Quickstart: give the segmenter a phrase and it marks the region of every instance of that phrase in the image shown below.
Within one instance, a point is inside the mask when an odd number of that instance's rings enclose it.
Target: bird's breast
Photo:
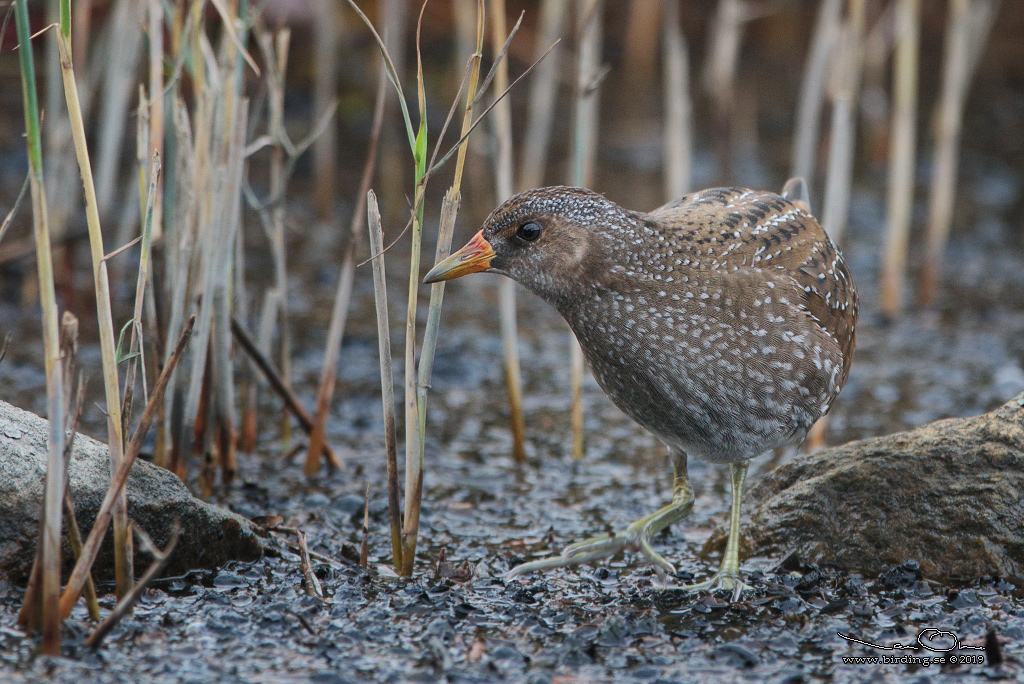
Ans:
[[[563,313],[576,334],[599,384],[621,410],[667,443],[707,460],[728,462],[750,458],[803,434],[827,407],[821,396],[827,394],[828,374],[836,375],[839,366],[825,356],[810,331],[794,331],[783,324],[794,317],[788,300],[764,283],[730,283],[714,277],[703,277],[702,282],[671,288],[657,283],[624,291],[595,291]]]

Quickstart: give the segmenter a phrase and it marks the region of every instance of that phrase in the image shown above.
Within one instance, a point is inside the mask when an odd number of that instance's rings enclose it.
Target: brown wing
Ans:
[[[855,331],[858,309],[854,282],[841,255],[817,221],[800,202],[794,202],[773,193],[736,188],[714,188],[685,196],[650,213],[651,223],[663,226],[676,254],[685,253],[694,266],[728,272],[753,268],[764,272],[766,279],[778,282],[795,282],[794,294],[799,304],[835,345],[843,369],[833,392],[838,392],[847,379],[855,345]]]

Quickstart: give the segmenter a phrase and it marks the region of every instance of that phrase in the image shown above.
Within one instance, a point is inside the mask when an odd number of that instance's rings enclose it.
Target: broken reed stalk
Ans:
[[[893,90],[893,115],[890,138],[889,194],[888,198],[887,227],[880,293],[880,305],[883,313],[890,317],[899,314],[903,305],[904,277],[913,199],[914,183],[920,6],[920,0],[898,0],[896,20],[897,42]]]
[[[124,443],[121,418],[120,391],[114,341],[114,327],[111,306],[110,291],[95,187],[70,50],[70,0],[61,0],[61,22],[58,34],[61,69],[76,155],[83,183],[95,290],[106,404],[111,474],[122,464]],[[130,590],[134,577],[132,562],[132,539],[129,533],[126,509],[127,504],[124,490],[117,494],[114,512],[114,539],[116,594],[120,599]]]
[[[923,307],[933,303],[938,290],[940,266],[951,226],[956,187],[959,146],[963,114],[970,83],[979,61],[998,7],[998,0],[951,0],[944,49],[943,80],[937,116],[934,176],[930,192],[925,260],[922,271],[919,301]]]
[[[385,448],[389,513],[394,568],[398,573],[403,569],[402,523],[399,496],[397,461],[397,443],[394,386],[386,285],[383,235],[376,195],[370,190],[367,194],[367,220],[372,261],[382,394],[383,417],[385,432]]]
[[[599,105],[599,92],[603,15],[603,0],[593,0],[581,18],[585,23],[580,26],[580,43],[577,69],[576,100],[574,127],[572,183],[577,186],[589,187],[592,182],[597,148]],[[582,350],[576,337],[570,332],[570,359],[572,402],[571,411],[572,439],[572,455],[574,459],[581,459],[584,452],[584,420],[582,394],[582,384],[584,372],[584,362]]]
[[[818,10],[801,86],[793,145],[790,177],[802,177],[809,183],[814,183],[814,170],[820,123],[821,110],[824,100],[826,82],[838,33],[843,0],[823,0]]]
[[[80,555],[73,569],[60,600],[60,619],[66,619],[80,596],[113,515],[113,511],[119,494],[123,494],[124,486],[132,466],[142,447],[149,427],[160,405],[160,397],[166,389],[170,376],[178,362],[191,334],[196,319],[193,314],[189,319],[157,381],[134,434],[124,453],[124,458],[111,478],[111,482]]]
[[[76,518],[73,500],[69,487],[65,490],[64,503],[64,510],[67,517],[67,527],[69,540],[76,559],[81,556],[83,548],[83,542],[80,529]],[[98,622],[102,617],[91,572],[87,575],[83,591],[83,596],[85,600],[90,619]],[[59,591],[58,593],[58,611],[59,609]]]
[[[519,188],[523,190],[543,186],[550,143],[552,123],[554,118],[557,90],[559,82],[559,61],[560,55],[557,51],[539,64],[532,79],[527,114],[527,129],[524,137]],[[568,0],[542,0],[539,21],[539,27],[535,49],[535,58],[539,58],[544,52],[546,47],[554,43],[563,29]]]
[[[522,385],[517,335],[516,306],[516,283],[510,279],[501,279],[499,286],[499,307],[501,334],[503,343],[506,386],[509,405],[513,456],[517,463],[525,463],[525,422],[522,403]],[[495,160],[495,170],[497,205],[513,196],[511,107],[508,99],[504,99],[496,105],[494,122],[497,141],[497,154]],[[493,50],[496,55],[500,53],[507,33],[505,0],[491,0],[490,5]],[[503,59],[496,67],[495,86],[498,91],[504,91],[508,86],[508,63]]]
[[[75,512],[68,475],[76,437],[84,403],[84,379],[80,370],[77,357],[79,321],[71,312],[65,311],[62,316],[61,325],[61,333],[62,377],[65,390],[64,407],[69,426],[64,447],[64,476],[65,486],[63,500],[68,537],[76,560],[82,554],[82,539]],[[93,581],[90,573],[84,588],[84,595],[90,618],[99,622],[101,616]],[[57,602],[59,612],[59,596]]]
[[[86,640],[86,645],[92,648],[97,648],[105,637],[132,608],[135,603],[153,580],[160,574],[173,552],[178,540],[180,529],[176,521],[171,531],[171,538],[164,550],[157,549],[151,540],[142,529],[132,525],[132,529],[139,538],[140,546],[151,553],[154,557],[154,561],[143,576],[127,595],[120,600],[109,615],[103,620]]]
[[[50,238],[46,209],[39,113],[28,12],[25,0],[17,0],[15,8],[26,132],[27,152],[30,170],[30,187],[33,211],[33,231],[36,244],[37,268],[42,319],[44,362],[47,390],[47,416],[49,423],[47,465],[40,533],[41,610],[43,639],[41,649],[44,654],[59,655],[61,622],[58,608],[60,590],[62,507],[65,487],[64,450],[64,405],[62,372],[60,366],[59,331]]]
[[[306,534],[305,532],[300,530],[298,533],[298,541],[303,578],[303,585],[307,593],[321,601],[324,599],[323,590],[321,584],[312,569]]]
[[[692,103],[689,90],[689,61],[687,44],[682,30],[678,0],[662,0],[663,48],[663,85],[665,101],[665,118],[663,128],[664,160],[664,184],[666,202],[682,197],[689,190],[691,183],[692,143]]]
[[[861,69],[865,0],[849,0],[848,11],[836,59],[833,64],[832,85],[833,112],[832,117],[830,150],[823,212],[821,224],[833,241],[839,244],[847,223],[856,131],[856,106]]]
[[[326,424],[337,378],[337,365],[350,303],[356,263],[356,254],[360,247],[366,208],[365,203],[376,165],[377,151],[384,115],[387,82],[386,75],[382,66],[374,110],[372,130],[355,209],[350,222],[349,239],[346,248],[334,301],[319,386],[316,415],[313,422],[304,470],[306,477],[312,477],[319,470],[322,447],[325,440]]]
[[[231,317],[230,324],[231,333],[243,351],[247,353],[265,377],[272,388],[284,400],[285,410],[291,413],[297,420],[300,426],[307,434],[311,433],[313,424],[309,414],[303,406],[294,392],[285,382],[280,373],[266,355],[261,351],[241,324],[236,318]],[[323,453],[331,467],[339,468],[341,465],[330,446],[325,441],[322,445]]]
[[[369,543],[369,499],[370,483],[368,479],[364,496],[364,512],[362,528],[362,534],[360,547],[359,566],[365,568],[368,563]]]

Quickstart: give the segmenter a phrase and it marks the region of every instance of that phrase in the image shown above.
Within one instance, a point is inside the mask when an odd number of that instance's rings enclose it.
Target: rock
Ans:
[[[782,556],[795,550],[803,560],[875,576],[910,559],[918,561],[925,576],[945,580],[971,579],[988,574],[1024,576],[1024,394],[992,412],[971,418],[941,420],[908,432],[859,441],[797,458],[765,476],[746,496],[748,507],[745,550],[755,555]],[[724,547],[724,534],[719,533],[708,545]]]
[[[164,571],[165,575],[175,575],[197,568],[214,568],[231,559],[252,561],[260,557],[263,545],[253,524],[242,517],[193,497],[178,477],[147,462],[137,460],[127,480],[128,516],[162,548],[168,543],[175,518],[182,528],[179,541]],[[46,434],[47,422],[43,419],[0,400],[0,575],[15,581],[25,581],[30,571],[36,547],[47,457]],[[78,434],[69,476],[76,514],[83,537],[88,534],[110,482],[108,449],[105,444]],[[95,578],[113,578],[113,559],[111,535],[109,530],[93,569]],[[136,571],[140,575],[152,560],[148,555],[136,553]],[[70,546],[65,535],[62,554],[67,571],[73,565]]]

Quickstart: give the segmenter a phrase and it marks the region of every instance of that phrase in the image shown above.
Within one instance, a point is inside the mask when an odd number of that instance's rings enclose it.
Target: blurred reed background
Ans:
[[[330,421],[341,401],[334,390],[355,280],[375,280],[387,441],[386,457],[395,572],[413,574],[427,432],[427,401],[437,340],[459,333],[440,316],[444,285],[419,286],[424,269],[474,232],[489,210],[518,190],[556,182],[588,185],[630,208],[649,209],[694,189],[725,184],[780,190],[790,174],[807,178],[811,208],[841,246],[864,225],[863,206],[883,206],[884,239],[849,243],[862,291],[881,321],[921,307],[949,306],[942,285],[950,232],[970,233],[978,217],[965,207],[959,163],[967,135],[975,167],[979,152],[999,160],[1012,183],[1020,184],[1024,109],[1003,84],[1024,79],[1024,6],[992,0],[643,0],[433,1],[233,0],[90,0],[31,2],[6,3],[0,69],[0,214],[0,311],[12,352],[47,369],[47,398],[5,397],[52,417],[56,426],[77,424],[72,375],[57,372],[60,312],[72,312],[81,323],[80,346],[101,351],[80,364],[95,377],[81,424],[111,442],[111,475],[125,473],[146,439],[154,463],[172,470],[207,497],[235,480],[239,451],[250,453],[273,431],[289,455],[305,454],[305,476],[344,465],[332,447]],[[25,621],[49,621],[48,648],[58,639],[53,536],[62,525],[64,443],[74,432],[54,428],[45,512],[51,543],[42,545],[38,589],[26,596]],[[517,313],[517,285],[493,280],[495,317],[504,345],[511,450],[519,462],[529,455],[530,417],[523,395],[516,329],[532,324]],[[318,388],[294,375],[296,310],[316,309],[326,334]],[[108,507],[119,552],[118,597],[132,601],[131,535],[116,486]],[[582,359],[572,342],[571,423],[562,426],[567,453],[583,457]],[[97,523],[59,605],[64,616],[88,584],[88,566],[107,525]],[[315,265],[340,271],[334,301],[316,307],[307,290]],[[402,412],[394,409],[391,342],[403,346]],[[408,285],[404,305],[385,284],[385,265]],[[405,506],[400,510],[397,452],[405,449]],[[1001,211],[1020,209],[1018,192]]]

